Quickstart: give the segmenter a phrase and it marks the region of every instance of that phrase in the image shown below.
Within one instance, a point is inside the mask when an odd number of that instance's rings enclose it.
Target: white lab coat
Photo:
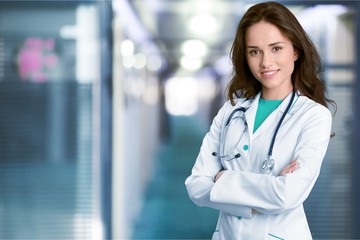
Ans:
[[[220,210],[220,213],[216,229],[213,235],[213,239],[231,240],[235,239],[246,240],[282,239],[291,240],[307,240],[312,238],[303,207],[303,203],[307,198],[320,172],[321,165],[328,146],[331,132],[332,118],[330,111],[325,107],[304,96],[296,94],[294,101],[278,132],[273,151],[273,158],[275,162],[275,167],[269,175],[260,173],[261,164],[268,154],[270,143],[277,125],[291,98],[291,94],[277,107],[253,134],[253,129],[260,93],[253,99],[248,100],[240,99],[234,107],[228,102],[220,109],[203,141],[199,154],[193,167],[191,175],[186,179],[185,184],[191,200],[197,205],[209,207]],[[245,114],[248,127],[241,139],[240,144],[237,150],[241,154],[240,158],[229,161],[222,160],[218,157],[211,154],[219,151],[220,145],[219,141],[222,130],[231,112],[238,107],[248,108]],[[283,176],[279,176],[282,169],[295,159],[299,160],[299,167],[295,172]],[[215,184],[214,176],[223,168],[227,170]],[[252,214],[252,208],[262,213],[263,214]],[[227,146],[235,145],[230,141],[233,139],[227,139]],[[233,130],[228,135],[241,134]]]

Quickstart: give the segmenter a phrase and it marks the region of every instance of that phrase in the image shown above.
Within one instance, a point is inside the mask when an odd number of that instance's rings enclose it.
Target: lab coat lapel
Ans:
[[[253,135],[256,137],[260,135],[265,131],[267,132],[271,129],[275,129],[282,115],[285,111],[291,99],[292,91],[284,100],[279,106],[279,107],[274,110],[264,121],[259,127]],[[259,93],[256,97],[252,105],[253,105],[254,109],[253,108],[254,114],[252,115],[253,119],[251,121],[252,126],[251,129],[251,133],[253,133],[253,128],[255,120],[256,112],[258,108],[258,104],[261,93]],[[298,97],[295,96],[293,103],[294,104]],[[288,114],[291,114],[291,107],[290,110]],[[248,121],[249,127],[250,130],[250,124]]]
[[[248,126],[248,128],[250,139],[252,139],[253,135],[254,124],[255,120],[256,113],[258,106],[259,99],[261,95],[261,93],[258,93],[255,97],[251,102],[252,103],[248,106],[248,110],[245,112],[245,116]]]
[[[284,113],[287,107],[291,100],[292,94],[294,92],[291,92],[284,100],[276,110],[278,110],[278,112],[282,114],[283,113]],[[295,103],[299,97],[297,93],[295,93],[295,95],[294,100],[290,109],[288,113],[291,114],[292,114],[292,110],[291,112],[292,107]]]

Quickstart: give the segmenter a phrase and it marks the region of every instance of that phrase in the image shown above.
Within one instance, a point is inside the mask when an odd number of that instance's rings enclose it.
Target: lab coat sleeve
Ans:
[[[272,215],[286,212],[297,207],[303,203],[309,195],[320,172],[321,165],[327,149],[330,138],[332,117],[328,109],[324,107],[317,107],[306,113],[308,117],[305,120],[294,151],[294,159],[299,160],[299,168],[293,173],[282,176],[274,176],[249,172],[235,171],[226,171],[214,185],[211,190],[210,195],[210,199],[212,202],[233,204],[253,208],[264,214]]]
[[[222,169],[222,165],[218,157],[213,156],[211,152],[219,152],[219,142],[221,129],[225,116],[226,108],[231,106],[227,102],[220,110],[216,117],[214,119],[209,131],[204,138],[199,154],[193,167],[191,175],[186,179],[185,184],[187,190],[190,198],[196,205],[213,208],[235,216],[248,217],[252,217],[251,208],[237,204],[234,204],[226,202],[215,202],[209,199],[211,190],[214,185],[214,176]]]

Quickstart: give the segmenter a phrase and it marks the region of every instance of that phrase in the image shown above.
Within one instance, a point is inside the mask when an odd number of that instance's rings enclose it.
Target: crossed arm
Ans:
[[[298,161],[296,160],[292,160],[288,165],[283,168],[280,174],[280,176],[285,176],[283,175],[289,174],[295,171],[298,167]],[[216,182],[226,170],[223,170],[219,171],[215,177],[214,182]]]
[[[283,168],[280,174],[280,176],[283,176],[287,174],[290,174],[295,171],[298,167],[298,161],[296,160],[292,160],[288,165]],[[226,170],[220,170],[216,176],[215,175],[214,182],[215,182],[219,179]],[[254,214],[262,214],[253,208],[251,212]]]

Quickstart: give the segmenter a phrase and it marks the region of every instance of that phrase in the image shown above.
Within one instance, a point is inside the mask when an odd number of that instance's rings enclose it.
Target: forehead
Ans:
[[[246,46],[259,46],[268,45],[277,42],[291,43],[287,36],[281,32],[279,28],[273,24],[263,21],[256,23],[249,27],[245,34],[245,40]]]

